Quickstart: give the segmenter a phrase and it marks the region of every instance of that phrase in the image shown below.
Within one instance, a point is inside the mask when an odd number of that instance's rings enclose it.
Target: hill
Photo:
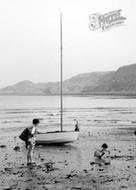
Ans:
[[[94,93],[101,94],[136,94],[136,64],[134,64],[132,65],[124,66],[119,68],[117,71],[113,72],[109,75],[103,78],[98,85],[97,85],[92,88],[92,86],[86,86],[83,91],[84,94],[90,94]]]
[[[80,74],[64,81],[63,84],[63,93],[68,95],[70,94],[75,95],[79,94],[82,95],[103,94],[136,94],[136,64],[125,66],[119,68],[117,71],[101,72],[96,72]],[[60,94],[60,83],[58,82],[42,83],[34,83],[30,81],[26,80],[18,83],[17,84],[0,89],[0,94],[3,95],[56,95]]]

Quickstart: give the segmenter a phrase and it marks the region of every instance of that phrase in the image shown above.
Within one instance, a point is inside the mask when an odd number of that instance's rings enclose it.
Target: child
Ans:
[[[75,119],[74,122],[75,120],[75,131],[79,131],[79,127],[78,120]]]
[[[39,123],[39,119],[33,119],[33,125],[30,129],[29,127],[30,133],[30,134],[28,138],[27,145],[28,152],[27,153],[27,165],[34,163],[32,159],[33,154],[33,150],[35,146],[35,136],[37,133],[37,127]]]
[[[106,165],[110,164],[110,151],[108,150],[108,146],[105,142],[101,147],[101,149],[97,150],[94,152],[95,162],[99,164],[103,164],[102,163]]]

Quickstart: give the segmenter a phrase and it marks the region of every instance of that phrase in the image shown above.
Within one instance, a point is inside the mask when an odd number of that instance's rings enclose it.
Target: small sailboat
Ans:
[[[62,63],[62,13],[60,13],[60,53],[61,51],[60,56],[61,71],[60,74],[61,72],[60,81],[61,85],[60,89],[61,107],[61,115],[60,120],[61,126],[60,124],[61,130],[59,131],[49,132],[37,134],[36,137],[36,144],[59,144],[70,143],[76,141],[78,139],[79,131],[63,131],[63,83],[62,66],[63,66]]]
[[[75,131],[55,131],[53,132],[49,132],[41,134],[37,134],[36,137],[36,144],[64,144],[73,142],[77,140],[79,132]]]

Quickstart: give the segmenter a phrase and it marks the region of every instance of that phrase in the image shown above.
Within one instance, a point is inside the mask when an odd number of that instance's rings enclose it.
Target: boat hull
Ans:
[[[38,134],[36,136],[36,144],[61,144],[70,143],[76,141],[78,138],[79,132],[73,131],[68,131],[66,132],[53,132]]]

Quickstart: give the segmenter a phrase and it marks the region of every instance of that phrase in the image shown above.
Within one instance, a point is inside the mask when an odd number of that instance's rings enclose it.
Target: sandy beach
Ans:
[[[134,128],[124,129],[105,129],[98,127],[96,130],[92,129],[89,133],[85,132],[80,134],[79,138],[76,142],[62,146],[36,146],[34,152],[34,160],[36,161],[36,165],[32,166],[26,166],[26,152],[24,144],[20,139],[13,136],[14,135],[4,136],[4,135],[0,137],[0,183],[0,189],[3,190],[16,189],[27,190],[58,189],[56,190],[69,189],[107,190],[111,189],[116,190],[128,189],[129,190],[135,190],[136,186],[136,138],[134,135]],[[109,149],[111,152],[111,165],[107,165],[99,166],[95,164],[89,164],[94,161],[93,154],[95,150],[101,146],[105,141],[109,145]]]

